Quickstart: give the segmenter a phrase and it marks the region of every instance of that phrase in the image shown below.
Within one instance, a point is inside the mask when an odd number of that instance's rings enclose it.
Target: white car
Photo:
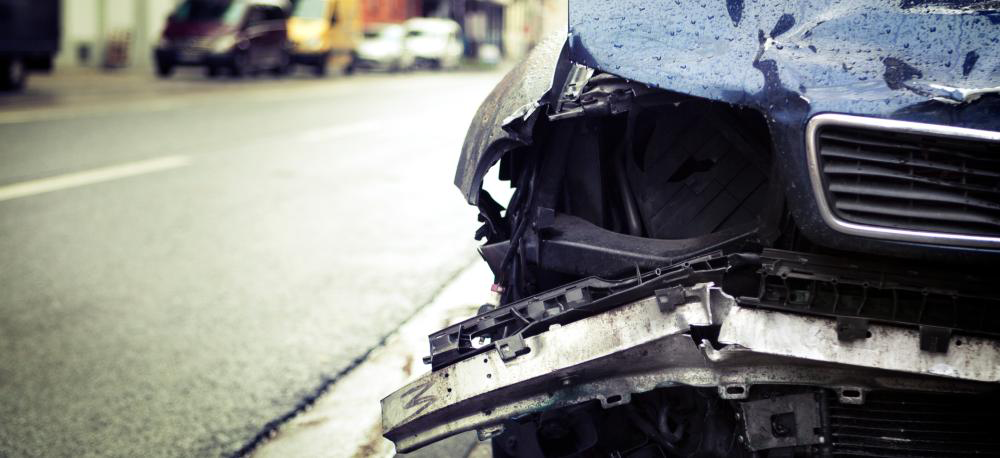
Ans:
[[[450,19],[430,18],[413,18],[405,22],[407,31],[405,45],[409,53],[414,56],[415,63],[421,66],[425,65],[435,68],[454,68],[458,66],[464,51],[464,44],[461,38],[461,29],[458,23]]]
[[[414,62],[414,58],[405,45],[406,35],[406,28],[398,24],[373,24],[365,28],[363,38],[358,45],[355,56],[354,65],[359,68],[380,69],[395,71],[412,67]]]

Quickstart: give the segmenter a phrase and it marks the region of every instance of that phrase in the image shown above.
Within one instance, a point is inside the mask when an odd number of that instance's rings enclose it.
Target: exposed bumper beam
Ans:
[[[963,345],[951,347],[946,355],[920,352],[918,331],[879,325],[871,325],[872,338],[849,343],[837,342],[834,320],[738,307],[733,299],[707,283],[688,288],[688,302],[664,313],[654,296],[593,316],[561,326],[524,340],[531,352],[505,363],[494,350],[427,374],[382,400],[383,432],[403,453],[463,431],[478,429],[483,433],[495,432],[505,418],[598,399],[606,408],[629,402],[631,394],[673,385],[718,387],[721,398],[743,399],[753,384],[796,384],[828,387],[838,391],[884,389],[951,391],[977,391],[984,388],[982,382],[1000,382],[1000,368],[988,364],[1000,360],[1000,345],[994,340],[963,337]],[[688,333],[691,327],[722,324],[720,341],[730,344],[721,350],[693,342]]]

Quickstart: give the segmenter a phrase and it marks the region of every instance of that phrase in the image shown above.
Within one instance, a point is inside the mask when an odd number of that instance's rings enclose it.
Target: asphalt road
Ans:
[[[204,81],[197,72],[173,80],[157,81],[147,75],[65,75],[34,79],[27,94],[0,96],[0,456],[227,456],[240,449],[268,424],[291,410],[325,381],[339,374],[430,299],[438,288],[474,259],[475,209],[466,206],[452,182],[459,146],[476,107],[502,75],[496,71],[357,76],[349,78],[233,81]]]

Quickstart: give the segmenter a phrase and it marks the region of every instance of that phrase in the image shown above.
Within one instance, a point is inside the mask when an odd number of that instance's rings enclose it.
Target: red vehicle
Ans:
[[[184,0],[169,17],[160,41],[155,49],[156,72],[160,77],[170,77],[177,66],[203,66],[209,76],[215,76],[224,70],[237,77],[265,70],[278,74],[286,73],[290,63],[290,49],[287,37],[287,2],[272,0]]]

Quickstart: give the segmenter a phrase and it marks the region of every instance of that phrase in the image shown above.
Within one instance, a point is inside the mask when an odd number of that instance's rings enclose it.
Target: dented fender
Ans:
[[[489,169],[505,154],[511,150],[531,144],[531,121],[553,84],[553,78],[566,41],[564,36],[551,36],[536,46],[529,56],[506,75],[480,106],[468,130],[457,166],[455,183],[470,204],[476,205],[483,178]]]

